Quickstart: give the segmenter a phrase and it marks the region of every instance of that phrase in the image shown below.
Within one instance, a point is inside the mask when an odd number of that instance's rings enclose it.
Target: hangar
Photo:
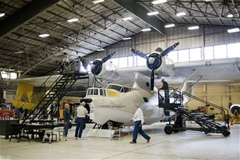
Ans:
[[[240,110],[240,53],[240,32],[239,25],[240,2],[236,0],[50,0],[46,1],[38,0],[0,0],[0,84],[0,101],[1,105],[0,116],[0,148],[0,159],[155,159],[240,159],[239,132]],[[140,135],[136,144],[129,144],[132,139],[134,124],[131,120],[135,111],[135,105],[140,105],[146,122],[142,129],[152,138],[146,142]],[[82,101],[90,104],[90,113],[81,139],[75,138],[75,120],[77,116],[76,109]],[[70,107],[71,121],[73,126],[69,129],[68,137],[62,137],[64,130],[64,107],[68,103]],[[166,94],[161,90],[163,78],[169,85],[169,102],[166,101]]]

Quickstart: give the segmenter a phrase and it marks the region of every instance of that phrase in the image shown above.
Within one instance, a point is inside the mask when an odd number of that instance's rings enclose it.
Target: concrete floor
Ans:
[[[19,143],[14,139],[10,143],[2,137],[0,139],[0,159],[54,159],[132,159],[204,159],[218,160],[220,159],[233,160],[240,160],[240,126],[238,123],[231,127],[231,134],[229,137],[225,137],[219,134],[206,135],[200,132],[186,131],[170,135],[166,135],[163,130],[165,124],[160,123],[149,126],[143,126],[146,133],[151,136],[151,141],[146,144],[146,140],[139,136],[137,144],[130,144],[132,136],[132,132],[129,132],[129,128],[124,130],[129,135],[123,136],[121,140],[110,140],[106,138],[100,138],[86,137],[87,132],[92,126],[92,124],[88,124],[83,135],[84,140],[76,140],[73,138],[74,132],[74,126],[70,131],[68,141],[64,141],[52,142],[51,144],[32,141],[23,140]]]

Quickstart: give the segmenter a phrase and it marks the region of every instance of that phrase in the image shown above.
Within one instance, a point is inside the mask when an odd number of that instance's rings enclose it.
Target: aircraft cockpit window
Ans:
[[[125,93],[131,91],[131,88],[123,87]]]
[[[98,89],[94,89],[94,94],[92,95],[98,95]]]
[[[106,96],[106,92],[107,91],[103,90],[104,92],[104,96]]]
[[[103,96],[103,91],[104,90],[100,89],[100,95]]]
[[[107,89],[113,89],[114,90],[121,91],[122,87],[123,86],[113,85],[109,85]]]

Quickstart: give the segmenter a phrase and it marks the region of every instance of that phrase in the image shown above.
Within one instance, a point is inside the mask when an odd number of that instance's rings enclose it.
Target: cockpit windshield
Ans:
[[[131,88],[119,85],[117,85],[111,84],[107,86],[106,89],[112,89],[117,91],[126,93],[127,92],[131,91]]]

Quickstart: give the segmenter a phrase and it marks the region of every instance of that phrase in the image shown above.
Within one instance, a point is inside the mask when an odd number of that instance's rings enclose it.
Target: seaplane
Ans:
[[[168,76],[172,76],[174,72],[172,63],[167,62],[171,62],[166,55],[176,48],[180,43],[176,43],[161,52],[154,52],[150,54],[145,54],[141,52],[131,48],[132,53],[137,55],[146,59],[147,68],[143,72],[139,71],[134,73],[134,84],[130,87],[112,83],[106,85],[106,87],[99,88],[97,87],[88,88],[86,95],[87,96],[80,100],[92,104],[94,112],[93,121],[99,125],[103,125],[110,121],[116,123],[124,125],[132,125],[131,119],[135,111],[135,105],[139,105],[142,108],[145,120],[145,124],[152,124],[159,121],[164,119],[165,117],[163,108],[159,108],[158,103],[158,90],[154,85],[154,81],[155,71],[159,75]],[[96,78],[107,79],[110,77],[117,80],[121,76],[121,72],[117,72],[111,64],[106,64],[106,62],[112,57],[113,53],[102,59],[98,59],[94,61],[91,66],[91,72]],[[146,70],[149,72],[150,69],[150,82],[149,80],[149,76],[146,76]],[[184,87],[186,90],[186,85]]]

